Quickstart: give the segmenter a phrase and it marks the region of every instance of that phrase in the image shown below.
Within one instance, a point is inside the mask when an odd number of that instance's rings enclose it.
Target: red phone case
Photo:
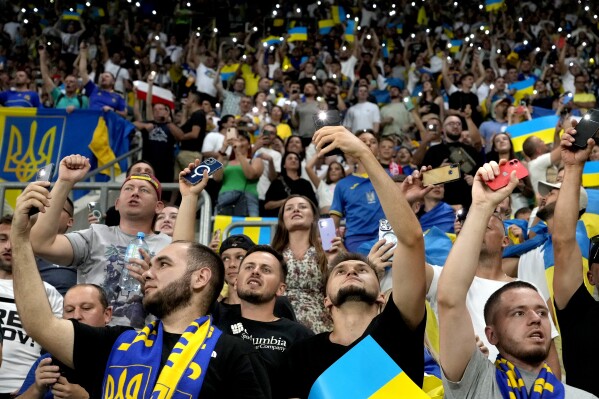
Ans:
[[[496,176],[494,180],[485,182],[491,189],[495,191],[508,185],[510,178],[511,172],[515,170],[518,179],[522,179],[529,175],[529,173],[525,166],[521,164],[520,160],[514,159],[500,166],[500,174]]]

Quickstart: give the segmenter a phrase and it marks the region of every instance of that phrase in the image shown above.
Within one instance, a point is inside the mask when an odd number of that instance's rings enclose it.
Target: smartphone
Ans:
[[[35,181],[40,181],[49,182],[53,176],[55,164],[51,163],[41,168],[37,171]],[[32,216],[40,212],[39,208],[33,207],[28,212],[29,216]]]
[[[201,162],[198,166],[189,173],[183,176],[183,180],[184,179],[191,184],[194,185],[198,184],[202,179],[204,170],[208,170],[208,176],[212,176],[215,172],[223,167],[223,164],[214,158],[210,157]]]
[[[452,164],[429,170],[423,173],[422,176],[423,185],[427,186],[447,183],[458,180],[461,178],[460,169],[458,164]]]
[[[99,205],[97,202],[90,202],[87,204],[89,212],[92,213],[93,216],[97,218],[99,223],[102,223],[103,215]]]
[[[341,126],[341,117],[339,112],[335,110],[331,110],[327,111],[321,110],[317,114],[313,115],[313,119],[315,128],[315,131],[320,129],[326,126]],[[329,155],[343,155],[343,153],[340,149],[336,148],[326,154]]]
[[[518,179],[522,179],[529,175],[527,168],[517,159],[513,159],[502,165],[500,165],[500,174],[496,176],[494,180],[485,182],[491,189],[495,191],[508,185],[510,178],[511,172],[515,170]]]
[[[413,103],[409,97],[405,97],[407,98],[404,98],[404,103],[408,112],[411,112],[415,107],[414,103]]]
[[[392,242],[394,245],[386,253],[392,252],[395,250],[397,243],[397,237],[387,219],[379,219],[379,240],[385,239],[386,243]],[[389,260],[393,260],[392,256]]]
[[[597,137],[597,133],[599,130],[599,109],[591,109],[581,118],[579,122],[575,128],[576,131],[575,140],[572,144],[573,146],[578,148],[583,149],[587,147],[587,140],[592,137],[599,145],[599,138]]]
[[[335,226],[334,222],[332,218],[323,218],[318,221],[318,225],[322,244],[323,250],[328,251],[332,248],[332,242],[336,235]]]
[[[563,98],[562,103],[564,105],[565,105],[569,103],[573,98],[573,94],[571,92],[567,92],[562,95]]]
[[[156,76],[156,71],[152,70],[154,71],[151,71],[149,75],[149,79],[153,80]]]
[[[238,135],[237,130],[236,128],[230,127],[231,128],[227,128],[226,135],[226,139],[227,141],[231,139],[236,139]]]

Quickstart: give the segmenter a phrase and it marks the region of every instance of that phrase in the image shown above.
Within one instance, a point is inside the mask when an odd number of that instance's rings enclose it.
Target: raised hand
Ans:
[[[11,226],[11,230],[14,237],[18,235],[28,235],[31,228],[29,211],[33,208],[38,208],[42,212],[46,212],[46,207],[50,206],[50,201],[51,195],[48,189],[51,183],[41,181],[31,183],[24,189],[17,199]]]
[[[70,155],[62,159],[59,166],[59,172],[58,179],[62,181],[68,181],[66,182],[76,183],[83,179],[85,175],[89,172],[91,166],[88,158],[81,155]]]
[[[200,164],[200,160],[196,159],[194,163],[190,163],[187,168],[180,172],[179,177],[179,189],[182,196],[195,195],[199,196],[200,194],[205,188],[209,180],[208,171],[204,168],[202,175],[202,179],[198,184],[193,185],[183,178],[186,174],[190,173]]]
[[[578,165],[582,166],[588,159],[596,142],[591,138],[587,140],[587,147],[584,149],[580,149],[571,145],[575,140],[577,122],[572,120],[572,127],[566,130],[562,136],[560,144],[562,161],[567,166],[574,166]]]
[[[318,130],[315,134],[313,139],[320,158],[337,147],[346,154],[358,159],[360,159],[364,154],[371,153],[367,146],[357,137],[345,128],[342,126],[327,126]]]
[[[494,161],[485,164],[479,168],[474,178],[472,189],[472,204],[480,206],[489,207],[494,210],[501,201],[511,194],[518,183],[518,179],[515,171],[512,171],[510,177],[510,181],[507,186],[504,187],[495,191],[488,187],[485,182],[494,180],[496,176],[499,176],[500,172],[499,166],[509,162],[506,160],[501,160],[499,164]]]

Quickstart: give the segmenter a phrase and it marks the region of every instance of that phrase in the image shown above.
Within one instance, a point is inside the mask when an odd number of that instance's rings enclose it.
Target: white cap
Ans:
[[[554,183],[550,183],[546,181],[538,181],[538,191],[540,195],[544,197],[548,195],[553,189],[560,189],[562,182]],[[586,191],[583,187],[580,187],[579,210],[586,209],[588,204],[588,195]]]

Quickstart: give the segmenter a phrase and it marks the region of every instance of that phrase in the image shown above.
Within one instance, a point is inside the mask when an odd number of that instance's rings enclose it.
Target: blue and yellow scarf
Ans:
[[[215,346],[222,332],[213,326],[208,315],[197,319],[189,325],[172,350],[165,365],[159,374],[163,343],[163,329],[162,322],[154,321],[138,332],[133,330],[121,334],[113,346],[108,363],[103,388],[103,397],[107,399],[132,397],[142,399],[158,398],[162,399],[179,398],[197,398],[199,394]]]
[[[508,399],[563,399],[565,394],[564,387],[562,383],[555,376],[552,372],[549,366],[545,363],[533,385],[531,392],[528,392],[523,379],[518,369],[510,362],[499,355],[495,361],[496,371],[496,379],[503,398]]]

